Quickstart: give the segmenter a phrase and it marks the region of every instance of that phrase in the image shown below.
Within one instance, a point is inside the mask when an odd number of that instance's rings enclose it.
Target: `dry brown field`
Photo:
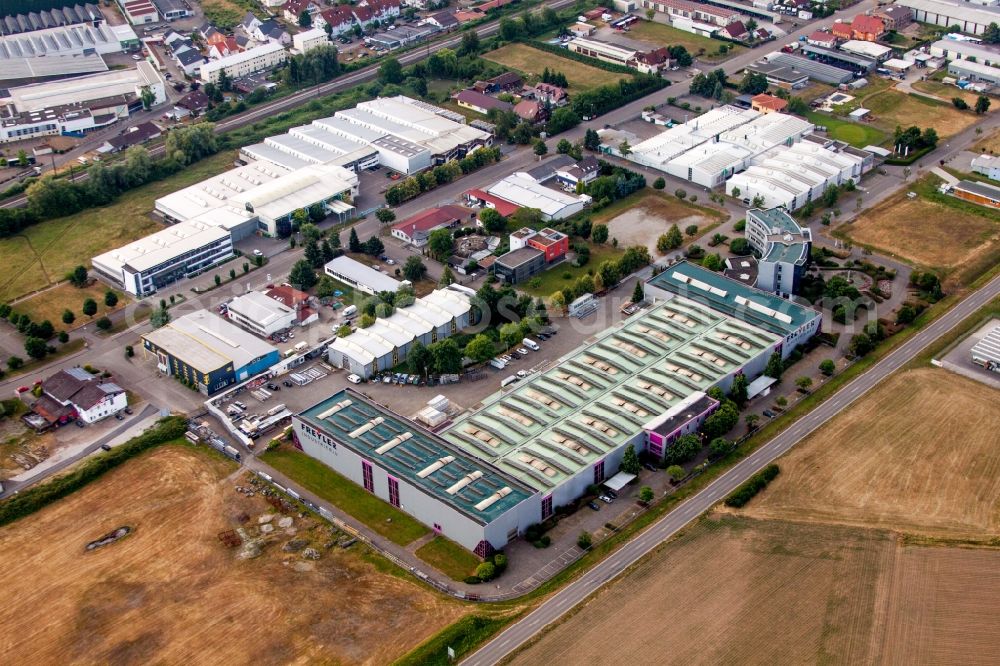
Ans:
[[[525,75],[540,77],[545,68],[563,73],[567,78],[571,94],[608,84],[616,84],[621,78],[629,79],[628,75],[605,70],[534,48],[526,44],[512,43],[490,52],[483,54],[483,58],[519,71]]]
[[[896,374],[780,459],[781,475],[742,511],[755,517],[829,522],[894,529],[937,536],[971,539],[1000,535],[1000,449],[997,445],[1000,428],[1000,391],[939,368],[921,368]]]
[[[597,663],[628,666],[651,664],[732,664],[871,663],[878,636],[873,620],[893,559],[895,541],[884,532],[716,515],[704,518],[681,537],[646,558],[624,578],[603,589],[572,616],[514,658],[514,665]],[[614,640],[609,640],[609,626],[613,626]]]
[[[975,264],[996,253],[1000,238],[1000,223],[984,215],[975,215],[973,206],[961,209],[930,200],[922,195],[913,200],[906,196],[909,189],[905,187],[870,210],[864,212],[850,225],[842,228],[853,241],[876,247],[884,252],[926,267],[933,267],[947,270]]]
[[[994,131],[994,132],[982,138],[970,149],[975,152],[986,152],[992,154],[1000,153],[1000,131]]]
[[[377,570],[355,545],[351,550],[325,549],[330,527],[296,515],[294,537],[278,529],[256,559],[240,559],[218,539],[219,532],[241,526],[255,533],[258,515],[274,511],[259,495],[251,499],[236,492],[231,463],[181,446],[166,446],[131,461],[78,492],[29,517],[0,529],[0,585],[5,599],[0,609],[0,648],[7,663],[56,664],[308,663],[381,664],[391,661],[463,614],[461,607],[408,580]],[[135,530],[129,537],[88,553],[84,545],[126,524]],[[281,548],[292,538],[305,539],[322,554],[315,562]]]
[[[970,111],[960,111],[948,102],[942,102],[912,95],[896,90],[887,90],[864,98],[864,106],[870,110],[875,119],[874,124],[891,133],[897,125],[905,128],[913,126],[934,128],[942,139],[955,135],[978,121],[982,118]]]

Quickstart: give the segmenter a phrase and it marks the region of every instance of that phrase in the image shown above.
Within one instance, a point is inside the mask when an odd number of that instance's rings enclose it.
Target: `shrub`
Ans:
[[[653,188],[657,190],[663,190],[666,184],[664,178],[660,177],[653,181]]]
[[[819,365],[819,369],[824,375],[829,376],[833,375],[836,369],[836,366],[834,361],[830,359],[824,359]]]
[[[478,565],[475,572],[476,577],[483,581],[488,581],[492,579],[496,576],[496,568],[492,562],[486,561],[488,562],[483,562]]]
[[[493,563],[496,570],[496,575],[498,576],[504,572],[508,565],[508,560],[507,556],[503,553],[496,553],[493,557]]]
[[[24,363],[23,359],[17,356],[11,356],[7,361],[7,365],[10,370],[16,370],[22,367]]]
[[[69,341],[69,334],[65,331],[60,331],[58,335],[58,339],[60,343],[64,344]]]
[[[777,464],[770,464],[763,469],[752,476],[726,498],[725,504],[730,507],[739,508],[744,506],[757,494],[762,490],[779,474],[780,470]]]
[[[105,316],[98,319],[96,323],[97,328],[103,331],[109,330],[112,326],[112,321],[107,317]]]
[[[469,576],[464,579],[465,584],[478,584],[482,582],[479,577],[472,575],[474,576]]]
[[[583,530],[578,537],[577,542],[577,546],[584,550],[586,550],[590,548],[592,544],[592,538],[589,532]]]
[[[678,465],[672,465],[667,468],[666,472],[674,481],[678,481],[682,479],[686,476],[686,472],[682,466]]]

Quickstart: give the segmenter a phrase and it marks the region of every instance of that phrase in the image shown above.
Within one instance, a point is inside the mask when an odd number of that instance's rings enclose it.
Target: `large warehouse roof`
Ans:
[[[749,122],[759,116],[758,112],[725,105],[707,112],[702,115],[687,122],[668,129],[658,135],[636,144],[628,158],[638,163],[663,170],[668,162],[693,147],[712,140],[721,133]]]
[[[517,480],[499,472],[491,466],[383,407],[375,404],[352,390],[346,388],[301,413],[303,421],[331,437],[339,444],[347,447],[404,479],[414,487],[483,524],[487,524],[531,496],[531,491]]]
[[[350,190],[358,184],[358,175],[342,167],[330,164],[314,164],[280,176],[275,179],[232,197],[233,203],[264,218],[275,219],[288,215],[296,210],[306,208],[320,201]]]
[[[815,126],[806,120],[788,114],[778,113],[769,113],[758,117],[748,123],[723,133],[719,135],[719,140],[749,149],[754,154],[758,154],[776,146],[781,145],[800,138],[813,130]]]
[[[230,364],[237,370],[274,351],[274,347],[222,318],[206,310],[199,310],[176,319],[144,336],[148,340],[171,355],[182,360],[193,368],[205,373],[217,370]]]
[[[89,51],[99,54],[111,53],[121,51],[121,41],[137,40],[135,33],[127,26],[110,26],[105,23],[101,23],[95,26],[87,22],[68,26],[55,27],[13,35],[0,36],[0,66],[7,68],[7,61],[25,58],[35,58],[62,55],[79,55]],[[12,78],[4,71],[4,78]]]
[[[236,213],[241,213],[246,219],[248,215],[243,204],[237,204],[234,199],[290,172],[271,163],[255,162],[248,165],[233,169],[157,199],[155,205],[157,210],[172,218],[179,220],[193,219],[208,213],[214,213],[220,209],[229,209]]]
[[[13,103],[19,112],[39,111],[48,108],[78,104],[84,104],[89,101],[136,93],[139,88],[162,83],[163,81],[153,67],[147,61],[139,61],[135,68],[116,70],[65,80],[8,88],[6,98],[2,101]]]
[[[492,395],[481,409],[460,418],[442,434],[445,439],[494,465],[539,491],[547,491],[598,460],[641,431],[644,425],[697,391],[705,391],[727,374],[734,372],[778,340],[776,336],[688,300],[676,298],[656,306],[606,332],[599,339],[564,356],[544,372],[530,377],[510,392]]]
[[[326,273],[339,275],[355,283],[367,286],[376,292],[388,291],[393,292],[399,290],[400,282],[386,275],[347,256],[339,256],[324,265],[324,269]]]
[[[970,2],[951,0],[896,0],[898,5],[911,8],[916,12],[923,12],[948,18],[951,22],[961,24],[965,22],[974,23],[980,26],[987,26],[994,21],[1000,23],[1000,7],[979,5]],[[919,15],[918,19],[923,20]]]
[[[972,348],[971,353],[973,360],[983,364],[992,363],[993,367],[1000,368],[1000,325],[996,325]]]
[[[784,337],[793,334],[804,325],[821,315],[816,311],[724,277],[720,274],[689,263],[685,260],[672,265],[663,272],[648,281],[651,285],[674,293],[691,300],[706,304],[716,310],[735,316],[755,326]]]
[[[590,197],[584,194],[578,195],[570,194],[538,183],[528,176],[520,174],[513,174],[499,181],[488,188],[487,192],[504,200],[521,207],[538,209],[546,216],[558,219],[566,208],[590,201]]]
[[[237,296],[228,303],[228,310],[242,315],[248,319],[257,323],[265,329],[276,321],[284,319],[295,312],[291,308],[274,299],[258,291],[251,291]]]

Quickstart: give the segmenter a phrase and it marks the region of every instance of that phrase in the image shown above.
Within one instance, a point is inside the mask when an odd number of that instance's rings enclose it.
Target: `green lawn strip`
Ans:
[[[393,666],[415,666],[442,665],[454,663],[448,657],[448,648],[452,648],[457,657],[467,654],[496,634],[509,624],[518,619],[519,615],[490,616],[477,614],[464,617],[444,629],[396,661]]]
[[[467,577],[474,574],[476,568],[480,563],[479,558],[458,544],[443,536],[439,535],[416,550],[415,554],[421,559],[456,581],[462,581]]]
[[[304,453],[285,448],[281,448],[264,454],[261,459],[290,478],[360,521],[379,534],[399,545],[404,546],[428,533],[429,529],[408,515],[390,505],[320,462]]]

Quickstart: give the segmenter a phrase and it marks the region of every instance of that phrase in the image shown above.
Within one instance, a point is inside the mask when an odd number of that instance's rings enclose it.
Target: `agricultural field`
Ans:
[[[933,536],[966,539],[981,539],[1000,535],[1000,450],[996,445],[1000,424],[1000,393],[968,378],[937,368],[921,368],[898,373],[794,449],[781,460],[781,475],[742,512],[755,517],[825,522],[901,530]]]
[[[737,664],[868,663],[878,640],[873,620],[893,562],[894,540],[884,532],[750,519],[719,515],[703,518],[680,537],[653,553],[622,578],[599,592],[578,611],[512,660],[517,665],[570,663],[643,664],[662,663]],[[613,626],[613,644],[607,640]]]
[[[657,46],[684,46],[691,55],[697,58],[713,62],[722,61],[746,50],[746,48],[738,45],[702,36],[675,28],[666,24],[645,20],[641,20],[630,25],[628,35],[630,39],[648,42]],[[721,45],[726,45],[729,49],[726,54],[721,54],[717,51]]]
[[[949,102],[944,102],[918,95],[911,95],[895,90],[887,90],[877,94],[867,96],[864,100],[864,106],[869,109],[875,118],[873,124],[887,132],[893,132],[896,126],[908,127],[913,126],[934,128],[942,140],[954,135],[979,121],[981,117],[970,111],[959,111]]]
[[[716,210],[680,200],[675,196],[658,193],[654,190],[645,190],[636,197],[627,197],[627,205],[610,207],[596,216],[594,223],[607,223],[609,230],[609,237],[617,238],[620,246],[645,245],[653,258],[661,255],[656,248],[656,243],[659,236],[667,232],[672,224],[676,224],[682,230],[691,225],[697,225],[700,235],[716,226],[724,219],[725,215]]]
[[[105,294],[109,290],[108,285],[95,281],[85,287],[78,288],[67,282],[30,297],[13,305],[14,311],[19,313],[28,314],[32,320],[38,322],[49,320],[57,329],[72,330],[126,306],[128,301],[124,292],[114,290],[119,299],[115,307],[106,307],[105,302]],[[82,304],[88,298],[93,299],[98,305],[97,313],[91,318],[82,313]],[[72,311],[76,317],[75,321],[69,325],[62,323],[61,317],[65,309]]]
[[[108,206],[88,209],[67,217],[46,221],[28,228],[18,235],[0,240],[0,264],[6,269],[0,277],[0,301],[7,301],[59,282],[77,265],[88,265],[91,257],[155,232],[164,227],[151,217],[155,199],[221,172],[231,166],[234,153],[224,152],[200,161],[169,178],[129,191]]]
[[[569,84],[570,94],[574,91],[584,91],[607,84],[612,84],[623,78],[628,78],[628,75],[608,71],[537,49],[525,44],[515,43],[506,45],[496,50],[483,54],[483,58],[518,71],[530,77],[539,78],[546,67],[564,73]]]
[[[275,527],[258,557],[240,558],[242,547],[229,548],[219,539],[220,532],[240,528],[256,534],[259,516],[275,511],[259,495],[250,498],[235,491],[234,465],[218,456],[182,445],[166,445],[132,460],[85,488],[31,516],[0,529],[0,555],[5,563],[0,582],[7,595],[0,616],[3,628],[1,644],[10,663],[388,663],[464,614],[461,606],[374,564],[358,545],[348,550],[324,547],[332,538],[329,525],[293,514],[292,528]],[[121,540],[87,553],[85,545],[127,525],[134,531]],[[283,548],[291,540],[303,540],[320,553],[317,561],[303,557],[301,550]]]
[[[946,274],[955,273],[957,278],[975,277],[995,261],[1000,251],[1000,213],[939,193],[936,188],[942,182],[936,176],[928,175],[886,199],[874,208],[863,212],[854,222],[838,228],[837,234],[858,243],[874,247],[885,253],[927,268],[933,268]],[[911,191],[917,193],[916,199],[906,196]]]

